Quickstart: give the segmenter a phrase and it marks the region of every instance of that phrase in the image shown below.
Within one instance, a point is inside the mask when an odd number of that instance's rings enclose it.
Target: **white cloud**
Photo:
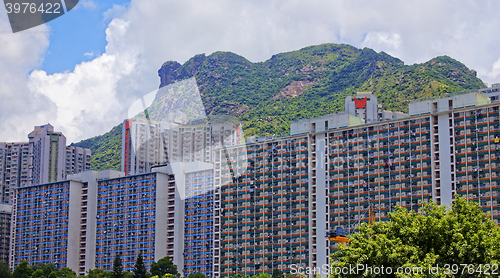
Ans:
[[[486,76],[488,76],[488,80],[492,80],[492,83],[488,84],[489,85],[493,84],[494,83],[500,83],[500,58],[498,58],[493,64],[491,67],[491,70],[486,69],[482,69],[483,72],[486,72]]]
[[[89,59],[94,57],[94,52],[86,52],[88,53],[84,53],[84,56]]]
[[[27,79],[29,72],[40,64],[42,57],[48,46],[49,42],[48,38],[49,32],[48,28],[44,25],[39,26],[25,32],[13,34],[12,33],[3,5],[1,5],[0,12],[0,112],[0,122],[2,127],[0,130],[0,141],[28,141],[27,134],[32,130],[34,126],[46,123],[45,120],[49,118],[55,107],[47,99],[42,96],[34,96],[26,87]],[[42,119],[41,123],[38,119]]]
[[[135,0],[125,6],[115,6],[103,14],[104,21],[113,18],[106,31],[108,45],[105,53],[75,67],[73,71],[48,75],[42,71],[34,71],[29,78],[30,91],[24,90],[26,98],[17,98],[16,102],[29,102],[34,96],[49,102],[45,105],[55,110],[34,109],[43,112],[56,111],[48,116],[38,118],[38,124],[50,121],[72,141],[87,138],[105,132],[124,118],[129,105],[140,96],[154,90],[159,84],[157,72],[162,63],[168,60],[175,60],[182,63],[194,55],[202,53],[210,54],[215,51],[232,51],[254,62],[268,60],[273,54],[300,49],[306,46],[324,43],[345,43],[360,47],[370,47],[396,56],[408,64],[424,62],[439,55],[448,55],[477,70],[480,78],[489,83],[500,81],[500,65],[498,54],[500,18],[496,13],[500,7],[500,1],[464,1],[459,4],[443,0],[405,1],[346,1],[314,0],[305,2],[297,0],[246,1],[216,0],[207,2],[197,0],[169,1]],[[3,61],[0,71],[24,79],[29,70],[35,68],[46,47],[40,47],[37,40],[47,43],[46,38],[33,35],[18,42],[3,43],[2,48],[10,52],[9,57],[17,57],[23,66],[20,72],[8,72],[9,68]],[[25,52],[18,44],[38,50]],[[8,94],[16,95],[16,87],[8,89]],[[8,82],[17,86],[23,82]],[[18,60],[8,57],[9,62]],[[10,120],[11,116],[2,116]]]
[[[89,134],[100,134],[108,131],[110,127],[122,121],[120,112],[123,104],[117,96],[119,92],[118,83],[122,78],[129,78],[136,66],[136,54],[131,50],[117,54],[110,51],[88,62],[84,62],[76,66],[74,71],[49,75],[40,70],[33,71],[30,76],[28,87],[33,93],[47,98],[57,106],[56,121],[70,142],[76,140],[89,137]],[[110,49],[127,29],[129,24],[125,21],[120,19],[115,19],[110,24],[107,31],[108,49]]]
[[[127,11],[127,7],[123,5],[119,5],[113,4],[112,7],[103,13],[103,21],[106,21],[111,20],[115,18],[122,17]]]
[[[367,47],[374,49],[383,49],[387,53],[393,55],[397,55],[401,44],[401,36],[398,34],[392,34],[381,32],[369,32],[366,36],[362,43],[362,46]]]

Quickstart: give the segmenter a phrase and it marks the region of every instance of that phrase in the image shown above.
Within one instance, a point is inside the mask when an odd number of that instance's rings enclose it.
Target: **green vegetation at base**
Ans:
[[[9,267],[1,261],[0,262],[0,277],[5,278],[12,278],[12,274]]]
[[[113,261],[113,271],[106,271],[99,269],[95,269],[88,271],[87,275],[82,277],[89,278],[173,278],[179,278],[180,276],[177,270],[177,266],[171,262],[172,260],[168,255],[157,262],[153,262],[150,272],[148,273],[143,260],[142,254],[138,255],[134,268],[133,273],[129,272],[123,270],[122,259],[118,253]],[[77,276],[75,272],[66,267],[59,269],[52,265],[39,265],[29,266],[26,261],[18,264],[12,275],[8,267],[0,263],[0,278],[72,278],[76,278]]]
[[[172,259],[168,256],[167,256],[157,261],[159,262],[153,262],[151,266],[151,270],[150,271],[152,275],[156,275],[157,276],[162,277],[167,274],[170,274],[174,276],[178,276],[179,275],[176,264],[173,264]]]
[[[76,273],[72,270],[66,267],[64,267],[59,270],[55,266],[51,265],[39,265],[29,266],[26,261],[19,264],[16,268],[12,275],[13,278],[75,278],[77,277]]]
[[[133,272],[134,273],[133,277],[136,278],[148,278],[149,276],[147,273],[145,265],[143,260],[142,253],[139,253],[139,254],[136,261]]]
[[[389,268],[394,272],[383,277],[492,277],[493,265],[500,265],[500,227],[496,226],[491,219],[482,212],[480,206],[474,202],[469,202],[464,198],[457,197],[452,204],[451,209],[431,203],[424,205],[423,214],[419,214],[400,207],[393,213],[389,214],[390,221],[378,222],[371,225],[364,224],[349,238],[350,242],[347,246],[339,246],[339,250],[333,254],[333,262],[331,266],[332,277],[382,277],[374,271],[360,271],[355,274],[351,273],[336,275],[334,269],[338,269],[361,266],[377,268],[379,272],[382,265],[385,269]],[[486,269],[485,265],[490,265],[489,274],[483,273]],[[400,273],[396,274],[399,268]]]

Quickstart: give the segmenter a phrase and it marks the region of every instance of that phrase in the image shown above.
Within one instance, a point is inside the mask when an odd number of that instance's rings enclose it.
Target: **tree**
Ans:
[[[133,272],[134,274],[133,278],[147,278],[147,273],[145,265],[143,260],[142,253],[143,252],[140,252],[137,258],[134,268]]]
[[[197,272],[196,273],[192,273],[187,276],[187,278],[205,278],[205,275],[201,274],[203,273]]]
[[[120,255],[121,254],[116,254],[116,256],[113,263],[113,272],[111,276],[113,278],[123,278],[123,270],[122,261]]]
[[[67,267],[63,267],[59,272],[58,270],[57,277],[60,278],[75,278],[77,277],[76,272]]]
[[[267,273],[261,273],[257,274],[251,277],[252,278],[272,278],[270,277],[272,276]]]
[[[283,272],[278,269],[274,269],[272,273],[272,278],[282,278],[283,276]]]
[[[106,271],[99,269],[95,269],[93,270],[89,270],[88,273],[87,277],[90,278],[111,278],[111,277],[113,273],[111,272]]]
[[[159,262],[154,262],[152,263],[150,271],[152,275],[159,275],[157,276],[162,277],[166,274],[171,274],[175,276],[179,275],[176,264],[173,264],[172,259],[168,256],[167,256],[157,261]]]
[[[39,269],[36,270],[32,273],[31,278],[44,278],[49,276],[47,275],[45,275],[44,271],[42,271],[44,270],[39,268]],[[49,274],[50,276],[50,273]]]
[[[380,273],[376,274],[374,268],[381,270],[381,266],[391,269],[393,273],[384,277],[471,277],[467,269],[462,273],[463,264],[474,267],[474,277],[491,277],[491,274],[479,273],[477,268],[481,265],[490,264],[500,264],[500,229],[481,210],[477,203],[469,202],[464,198],[456,197],[451,209],[434,203],[424,204],[422,215],[400,207],[393,213],[389,214],[390,221],[382,222],[377,222],[369,226],[364,224],[358,228],[358,232],[352,235],[348,246],[339,246],[339,250],[334,254],[331,269],[332,277],[380,277]],[[351,267],[355,268],[359,266],[360,270],[353,274],[334,274],[341,271],[343,267]],[[370,271],[366,267],[373,267]]]
[[[4,264],[4,263],[0,261],[0,277],[11,278],[12,276],[12,274],[8,266]]]
[[[13,278],[30,278],[33,272],[33,269],[31,269],[26,261],[22,262],[15,268],[15,269],[13,273]]]

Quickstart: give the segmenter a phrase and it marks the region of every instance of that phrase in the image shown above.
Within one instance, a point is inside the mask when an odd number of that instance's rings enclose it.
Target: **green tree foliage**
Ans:
[[[491,277],[491,269],[489,274],[476,272],[479,266],[487,264],[500,264],[500,229],[481,210],[478,204],[472,202],[468,203],[465,198],[456,198],[452,205],[451,209],[431,203],[424,206],[424,214],[417,214],[401,208],[390,214],[390,221],[384,222],[377,222],[370,226],[363,224],[355,234],[350,237],[350,243],[346,246],[339,246],[339,250],[333,254],[332,273],[337,268],[364,265],[374,267],[391,267],[394,273],[384,277]],[[361,270],[358,274],[331,275],[334,277],[379,277],[381,276],[368,271],[365,276]],[[463,268],[460,264],[474,267],[473,276],[467,268],[462,274]],[[413,270],[412,274],[396,273],[400,266],[404,270]],[[440,273],[434,274],[437,265]],[[413,273],[420,273],[419,268],[423,269],[420,276]]]
[[[36,270],[32,273],[31,278],[43,278],[48,277],[49,274],[50,276],[50,272],[47,276],[44,272],[43,269],[38,269]]]
[[[64,267],[56,273],[57,277],[64,278],[75,278],[77,277],[76,272],[66,267]]]
[[[21,262],[15,269],[13,273],[13,278],[30,278],[33,272],[33,268],[29,267],[27,262],[25,261],[23,262]]]
[[[159,262],[153,262],[150,269],[151,275],[157,275],[158,277],[162,277],[166,274],[171,274],[175,276],[179,275],[177,268],[177,267],[174,263],[173,265],[172,259],[168,256],[167,256],[157,261]]]
[[[55,266],[50,264],[46,265],[42,264],[37,264],[31,267],[29,266],[27,262],[21,262],[16,268],[12,276],[16,278],[76,278],[77,276],[75,272],[69,268],[65,267],[59,270]],[[5,276],[0,275],[1,278]]]
[[[113,271],[111,277],[112,278],[124,278],[124,276],[122,262],[120,255],[121,254],[116,254],[115,258],[113,262]]]
[[[187,278],[205,278],[206,276],[199,272],[195,272],[197,273],[192,273],[187,276]]]
[[[88,271],[87,277],[90,278],[111,278],[112,274],[112,272],[105,271],[100,269],[96,269]]]
[[[137,257],[133,272],[134,274],[133,278],[147,278],[147,273],[145,265],[143,259],[142,253],[139,253],[138,257]]]
[[[251,276],[251,278],[271,278],[272,276],[270,274],[266,273],[262,273],[258,274]]]
[[[272,273],[272,278],[282,278],[284,274],[283,273],[283,272],[278,269],[274,269]]]
[[[11,278],[12,276],[12,274],[9,267],[7,265],[0,261],[0,277],[5,278]]]

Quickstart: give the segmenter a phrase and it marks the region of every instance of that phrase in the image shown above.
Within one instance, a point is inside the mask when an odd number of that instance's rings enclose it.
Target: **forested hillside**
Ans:
[[[160,87],[193,77],[195,78],[208,116],[230,115],[236,117],[242,122],[246,136],[257,135],[287,135],[291,121],[343,111],[345,97],[360,91],[372,91],[385,109],[407,112],[409,102],[422,97],[433,96],[451,92],[484,87],[483,83],[474,72],[461,63],[447,56],[440,56],[422,64],[406,65],[400,60],[383,52],[379,53],[367,48],[359,49],[348,45],[324,44],[305,48],[296,51],[274,55],[268,61],[253,63],[236,54],[228,52],[216,52],[208,56],[201,54],[195,56],[183,64],[173,61],[164,62],[159,71]],[[92,166],[96,169],[119,167],[121,136],[121,126],[117,126],[108,133],[74,144],[91,148],[93,156]]]

